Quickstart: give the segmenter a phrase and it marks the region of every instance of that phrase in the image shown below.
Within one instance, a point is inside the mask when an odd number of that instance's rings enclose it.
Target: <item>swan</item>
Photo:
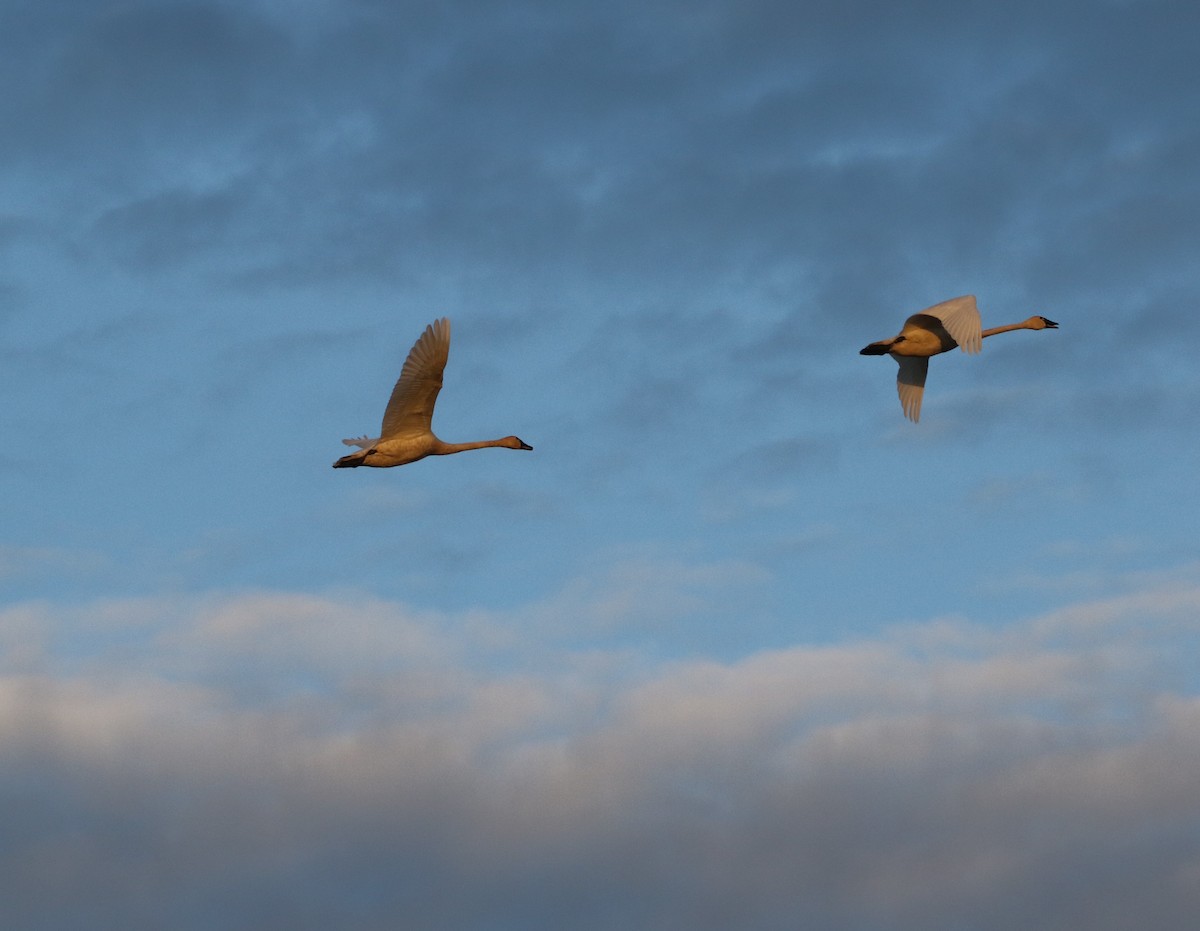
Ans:
[[[429,324],[410,350],[385,410],[380,437],[372,438],[365,436],[343,440],[344,445],[361,447],[361,451],[340,458],[333,464],[333,468],[377,467],[382,468],[408,464],[432,455],[446,455],[467,450],[491,447],[531,450],[530,446],[515,436],[507,436],[499,439],[461,443],[445,443],[432,433],[431,423],[434,407],[443,382],[442,375],[449,356],[450,322],[446,317]]]
[[[959,347],[966,353],[973,354],[980,352],[982,339],[996,334],[1020,329],[1039,330],[1058,327],[1057,323],[1042,316],[1033,316],[1021,322],[981,330],[981,322],[974,295],[964,295],[932,306],[907,318],[900,334],[892,338],[874,342],[859,350],[862,355],[890,355],[898,362],[897,388],[904,415],[918,423],[929,357]]]

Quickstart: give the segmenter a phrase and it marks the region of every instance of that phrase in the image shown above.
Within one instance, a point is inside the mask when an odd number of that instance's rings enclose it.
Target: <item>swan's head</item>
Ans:
[[[508,448],[527,450],[531,450],[534,448],[527,444],[519,438],[515,436],[507,436],[500,440],[500,444]]]
[[[1059,328],[1057,323],[1042,316],[1035,316],[1029,319],[1027,323],[1031,329]]]

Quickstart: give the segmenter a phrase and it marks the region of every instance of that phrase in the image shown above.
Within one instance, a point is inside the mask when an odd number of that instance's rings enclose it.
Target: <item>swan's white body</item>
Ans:
[[[445,455],[478,448],[497,447],[529,450],[533,448],[513,435],[498,439],[464,443],[444,443],[432,432],[431,423],[435,404],[443,383],[443,371],[448,359],[450,336],[450,320],[441,318],[428,326],[409,352],[385,410],[380,437],[372,438],[366,436],[344,439],[344,445],[360,447],[362,451],[341,458],[333,464],[334,468],[373,467],[391,467],[410,463],[432,455]]]
[[[919,421],[929,357],[959,347],[966,353],[973,354],[980,352],[983,338],[1012,330],[1057,328],[1058,324],[1038,315],[1021,322],[982,330],[980,317],[974,295],[965,295],[934,305],[908,318],[900,334],[893,338],[872,343],[859,352],[865,355],[890,355],[898,362],[897,389],[904,415],[915,422]]]

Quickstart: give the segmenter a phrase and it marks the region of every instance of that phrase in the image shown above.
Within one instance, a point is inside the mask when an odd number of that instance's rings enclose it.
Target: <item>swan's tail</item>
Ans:
[[[366,455],[366,451],[361,451],[340,458],[333,464],[333,468],[354,468],[363,465]]]

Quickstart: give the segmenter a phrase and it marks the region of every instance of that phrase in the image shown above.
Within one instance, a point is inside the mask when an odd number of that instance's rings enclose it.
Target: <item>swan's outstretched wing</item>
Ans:
[[[368,448],[378,441],[379,438],[370,438],[366,435],[355,438],[342,439],[343,444],[349,446],[356,446],[364,449]]]
[[[947,332],[964,352],[973,354],[980,352],[982,343],[980,315],[973,294],[951,299],[928,308],[920,313],[938,318]]]
[[[897,380],[897,389],[904,415],[915,422],[919,422],[919,418],[925,382],[928,369],[928,357],[894,356],[899,365]]]
[[[422,433],[430,431],[434,407],[443,382],[442,376],[448,357],[450,338],[450,324],[448,319],[441,318],[428,326],[409,352],[400,376],[394,387],[383,418],[381,436],[385,438],[399,434]]]

